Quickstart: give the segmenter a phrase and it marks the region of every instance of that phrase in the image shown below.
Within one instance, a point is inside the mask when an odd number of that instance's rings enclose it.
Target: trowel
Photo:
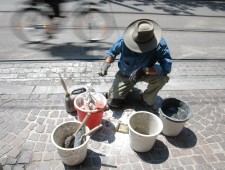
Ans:
[[[81,145],[81,144],[85,142],[85,140],[86,136],[90,135],[97,131],[99,129],[103,127],[103,125],[101,124],[92,129],[88,132],[87,132],[78,138],[79,137],[76,138],[74,144],[74,148],[75,148]]]
[[[66,138],[64,144],[65,144],[65,148],[73,148],[75,140],[79,138],[83,135],[82,132],[81,133],[83,127],[88,119],[90,115],[90,113],[87,113],[85,117],[78,128],[77,128],[76,132],[72,135]]]

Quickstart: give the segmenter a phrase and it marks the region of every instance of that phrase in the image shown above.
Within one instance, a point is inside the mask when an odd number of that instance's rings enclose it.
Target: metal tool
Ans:
[[[69,113],[75,112],[76,111],[74,105],[74,100],[78,94],[85,92],[86,90],[85,88],[81,88],[73,90],[71,94],[69,93],[65,83],[59,72],[58,74],[60,78],[60,81],[62,85],[65,92],[65,103],[66,111]]]
[[[64,144],[65,144],[65,148],[73,148],[75,139],[82,135],[83,134],[78,134],[81,133],[82,133],[81,130],[83,126],[84,126],[90,115],[90,113],[87,113],[85,117],[78,128],[77,128],[76,132],[72,135],[66,138]]]
[[[76,138],[74,144],[74,148],[80,146],[85,140],[86,136],[90,135],[97,131],[99,129],[103,127],[103,125],[101,124],[92,129],[88,132],[84,134],[79,138]]]

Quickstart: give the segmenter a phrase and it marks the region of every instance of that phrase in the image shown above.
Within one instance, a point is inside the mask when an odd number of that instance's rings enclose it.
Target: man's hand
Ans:
[[[100,68],[98,72],[99,76],[103,76],[107,75],[108,68],[112,65],[110,63],[105,61],[101,67]]]
[[[138,69],[132,72],[132,73],[129,78],[130,80],[131,81],[136,83],[141,77],[145,74],[143,68],[139,68],[141,69]]]

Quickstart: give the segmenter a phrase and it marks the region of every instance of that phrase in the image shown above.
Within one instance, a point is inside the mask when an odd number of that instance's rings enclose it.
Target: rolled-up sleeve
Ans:
[[[116,43],[114,43],[112,47],[108,50],[106,54],[107,54],[107,56],[112,58],[115,59],[117,55],[119,55],[121,52],[123,40],[123,36],[120,36]]]
[[[154,67],[158,74],[161,75],[165,75],[170,73],[171,72],[172,64],[172,59],[170,53],[170,51],[165,40],[162,37],[162,41],[161,39],[159,46],[158,44],[157,52],[157,56],[159,65],[155,65]]]

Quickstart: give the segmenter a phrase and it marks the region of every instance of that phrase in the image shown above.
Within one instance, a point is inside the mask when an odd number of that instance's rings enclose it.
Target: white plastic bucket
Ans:
[[[162,103],[160,109],[160,119],[162,120],[163,124],[163,128],[162,133],[167,136],[177,136],[182,130],[186,122],[191,118],[192,114],[192,113],[188,105],[184,102],[178,99],[174,98],[166,98]]]
[[[161,120],[157,116],[152,113],[143,111],[140,111],[136,112],[132,115],[129,118],[128,124],[129,130],[130,144],[131,148],[138,152],[146,152],[150,150],[153,146],[155,142],[158,135],[159,134],[160,134],[163,128],[163,125]]]
[[[88,136],[86,137],[86,141],[81,145],[79,147],[73,148],[64,148],[63,145],[66,138],[67,137],[72,135],[80,125],[80,122],[71,122],[73,121],[69,122],[63,123],[57,126],[53,131],[51,136],[51,140],[54,145],[57,149],[62,161],[63,162],[68,165],[75,165],[79,164],[84,161],[85,157],[86,159],[88,140],[89,142],[90,137]],[[86,125],[85,128],[85,132],[89,131],[89,129]]]

